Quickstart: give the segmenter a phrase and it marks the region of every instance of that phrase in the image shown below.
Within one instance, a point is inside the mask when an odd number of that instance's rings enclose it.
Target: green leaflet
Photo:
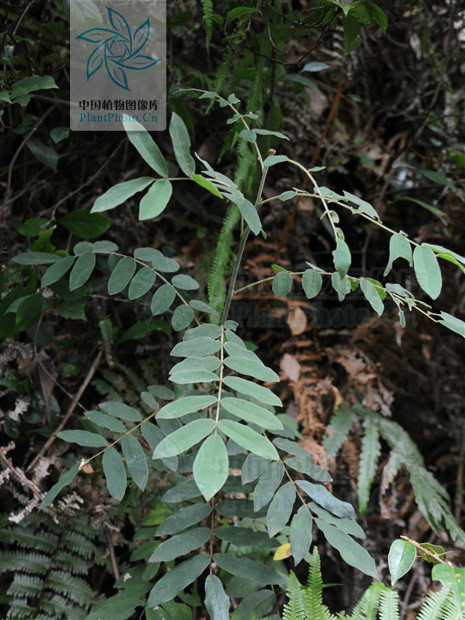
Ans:
[[[75,464],[70,470],[63,475],[57,483],[55,483],[45,496],[40,505],[41,508],[49,506],[64,487],[72,483],[77,474],[79,470],[79,465]]]
[[[319,519],[315,519],[316,523],[331,546],[337,549],[344,561],[353,566],[362,572],[374,578],[378,577],[376,566],[374,561],[365,549],[343,531]]]
[[[275,406],[282,406],[282,402],[272,391],[265,387],[248,380],[237,377],[229,377],[229,376],[224,379],[225,384],[238,392],[253,397],[264,404]]]
[[[96,263],[96,255],[92,252],[87,252],[78,257],[70,273],[69,286],[70,292],[82,286],[87,282],[91,275]]]
[[[308,553],[312,539],[312,523],[313,519],[307,506],[303,504],[292,520],[290,530],[290,538],[291,552],[294,558],[295,565],[297,566],[300,562]]]
[[[284,271],[282,271],[277,273],[273,279],[272,288],[274,295],[279,298],[286,296],[290,293],[292,289],[293,281],[292,275]]]
[[[269,503],[273,497],[274,493],[281,483],[284,473],[284,467],[281,462],[272,461],[268,463],[265,471],[261,474],[253,492],[254,510],[258,511]]]
[[[297,485],[306,493],[318,504],[333,514],[339,517],[353,519],[355,518],[355,512],[352,505],[335,498],[324,486],[311,483],[307,481],[297,481]]]
[[[273,460],[279,460],[279,455],[271,442],[266,438],[244,425],[230,420],[221,420],[218,425],[219,429],[243,448],[259,456]]]
[[[149,474],[146,456],[139,441],[132,435],[125,435],[122,437],[121,446],[122,450],[130,476],[142,492],[147,485]]]
[[[211,513],[211,507],[209,504],[197,503],[180,509],[174,514],[166,518],[157,529],[156,536],[164,536],[174,534],[202,521]]]
[[[96,213],[106,211],[115,208],[137,193],[143,190],[155,180],[151,177],[140,177],[142,178],[135,179],[114,185],[96,200],[91,210],[91,213]]]
[[[121,501],[125,493],[127,485],[127,480],[126,471],[120,455],[114,447],[110,446],[104,453],[102,459],[102,464],[107,484],[108,491],[112,497],[119,501]]]
[[[199,411],[217,402],[216,397],[208,395],[200,395],[198,396],[189,396],[177,399],[161,408],[157,415],[157,419],[171,419],[181,417],[189,413]]]
[[[149,292],[153,285],[156,279],[156,274],[153,269],[146,267],[142,267],[131,280],[128,292],[128,298],[131,300],[137,299]]]
[[[193,466],[193,473],[194,479],[205,500],[208,501],[221,489],[227,480],[228,474],[229,461],[226,447],[222,439],[219,435],[211,435],[204,441],[195,458]]]
[[[420,286],[432,299],[436,299],[440,294],[442,286],[442,277],[438,262],[435,254],[431,248],[425,245],[421,245],[416,247],[413,253],[413,260],[415,275]]]
[[[133,120],[129,122],[123,120],[123,125],[126,131],[129,140],[137,150],[146,163],[156,172],[162,176],[168,176],[168,167],[166,161],[154,140],[144,126]]]
[[[261,585],[265,585],[278,584],[282,582],[282,576],[272,569],[249,559],[244,557],[235,557],[229,554],[223,553],[217,553],[213,556],[213,560],[223,569],[232,574]]]
[[[221,406],[230,413],[248,422],[250,422],[269,430],[281,430],[283,426],[279,419],[272,412],[249,401],[242,399],[229,397],[221,399]]]
[[[229,613],[230,601],[229,597],[225,594],[221,580],[216,575],[208,575],[205,581],[205,606],[212,620],[229,620]]]
[[[288,521],[293,509],[296,496],[295,488],[293,482],[286,482],[276,493],[269,506],[266,518],[267,528],[269,536],[272,537],[283,529]]]
[[[161,543],[150,557],[148,562],[168,562],[199,548],[211,537],[211,531],[204,527],[198,527],[186,531],[176,535]]]
[[[194,581],[202,574],[209,564],[210,560],[209,556],[202,554],[198,554],[179,564],[161,578],[157,582],[150,592],[147,604],[150,607],[154,607],[171,600],[186,587]]]
[[[279,382],[279,376],[272,370],[266,366],[260,361],[255,361],[257,360],[241,357],[228,357],[224,360],[224,364],[229,368],[241,374],[249,375],[261,381],[268,382]]]
[[[177,430],[171,433],[160,442],[154,451],[153,458],[164,458],[180,454],[201,441],[205,437],[211,433],[215,427],[215,421],[210,419],[200,419],[189,423]]]
[[[191,144],[189,134],[183,120],[173,111],[169,127],[169,132],[172,142],[175,156],[180,168],[187,177],[192,177],[195,171],[195,162],[190,153],[190,148]]]
[[[165,209],[171,198],[173,189],[171,182],[167,179],[159,179],[150,187],[148,191],[141,200],[139,206],[139,220],[143,221],[154,218],[161,214]]]
[[[109,295],[114,295],[123,291],[129,283],[133,277],[137,268],[137,264],[133,258],[129,257],[124,257],[117,263],[110,276],[107,287]],[[77,268],[79,261],[87,255],[83,255],[78,260],[75,266]]]

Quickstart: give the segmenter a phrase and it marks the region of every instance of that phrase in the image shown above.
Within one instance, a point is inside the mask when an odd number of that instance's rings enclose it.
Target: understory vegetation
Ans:
[[[424,3],[318,0],[307,2],[207,0],[167,3],[168,130],[149,133],[141,124],[123,121],[120,132],[74,132],[69,129],[69,1],[5,4],[0,95],[2,143],[0,225],[2,259],[0,277],[0,610],[3,618],[110,620],[304,620],[308,618],[453,619],[464,618],[465,541],[463,496],[465,459],[464,388],[465,286],[464,230],[465,102],[464,80],[465,12],[457,0]]]

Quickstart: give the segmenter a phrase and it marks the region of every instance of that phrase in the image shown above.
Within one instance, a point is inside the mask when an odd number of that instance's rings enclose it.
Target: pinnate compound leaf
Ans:
[[[186,587],[198,578],[202,574],[209,564],[210,560],[209,556],[202,554],[198,554],[179,564],[161,578],[157,582],[150,592],[147,603],[148,607],[155,607],[165,602],[170,601]]]
[[[273,279],[272,288],[274,295],[279,298],[286,296],[291,292],[293,283],[293,279],[290,273],[283,271],[277,273]]]
[[[341,279],[346,275],[350,267],[351,263],[351,255],[350,250],[346,242],[342,239],[338,239],[336,249],[332,252],[334,265]]]
[[[247,450],[261,457],[272,460],[279,460],[279,456],[273,444],[266,438],[254,431],[250,428],[240,423],[228,420],[221,420],[218,425],[221,431],[242,447]]]
[[[108,190],[96,200],[91,210],[91,213],[103,212],[115,208],[137,193],[143,190],[155,180],[151,177],[143,177],[117,184]]]
[[[192,321],[194,317],[194,311],[191,307],[184,305],[179,305],[174,311],[171,321],[172,326],[175,331],[180,331],[188,327]]]
[[[67,442],[74,443],[84,447],[103,447],[107,445],[106,441],[101,435],[87,431],[75,430],[68,430],[66,431],[62,431],[56,435],[61,439]]]
[[[216,575],[208,575],[205,581],[205,606],[210,616],[211,620],[229,620],[229,615],[230,599],[225,593],[221,580]]]
[[[44,287],[49,286],[54,283],[61,279],[66,272],[70,269],[73,264],[75,260],[75,256],[67,256],[56,262],[49,267],[45,272],[42,277],[41,286]]]
[[[124,257],[115,266],[108,281],[108,291],[109,295],[114,295],[124,290],[133,277],[137,267],[137,265],[134,259],[130,257]]]
[[[152,298],[151,305],[150,307],[152,315],[156,316],[163,313],[168,310],[171,305],[176,297],[176,293],[174,289],[171,285],[165,283],[157,289]]]
[[[147,484],[149,474],[146,456],[140,443],[133,435],[124,435],[121,442],[121,446],[122,450],[130,476],[141,491],[144,491]]]
[[[139,298],[146,294],[152,287],[156,279],[156,274],[152,268],[144,267],[138,271],[131,281],[128,292],[128,297],[131,301]]]
[[[54,500],[64,487],[65,487],[72,483],[77,474],[79,470],[79,464],[75,464],[70,470],[63,475],[57,483],[55,483],[47,493],[39,506],[42,508],[49,506]]]
[[[150,187],[148,191],[141,200],[139,206],[139,221],[143,221],[154,218],[161,214],[165,209],[171,198],[173,190],[171,182],[167,179],[159,179]]]
[[[271,502],[267,512],[266,521],[268,533],[270,537],[272,537],[283,529],[287,523],[292,512],[296,496],[295,485],[289,481],[279,489]]]
[[[248,422],[250,422],[269,430],[282,430],[283,426],[280,420],[272,412],[249,401],[242,399],[229,397],[222,399],[221,406],[230,413]]]
[[[308,299],[312,299],[318,295],[322,287],[322,278],[320,274],[312,269],[307,269],[304,273],[302,277],[302,284],[305,294]]]
[[[109,414],[118,418],[131,422],[139,422],[142,418],[141,414],[136,409],[125,404],[120,402],[114,401],[109,401],[99,404],[100,409]]]
[[[173,111],[169,127],[169,133],[172,141],[175,157],[179,166],[185,175],[191,178],[195,171],[195,162],[190,153],[190,148],[191,144],[189,134],[183,120]]]
[[[122,121],[129,140],[133,145],[144,160],[154,171],[164,177],[168,176],[168,166],[161,152],[151,136],[144,126],[135,121],[128,122]]]
[[[166,518],[156,531],[157,536],[162,536],[171,535],[176,533],[202,521],[211,513],[211,505],[198,503],[180,509],[174,514]]]
[[[353,519],[355,518],[355,512],[353,506],[334,497],[324,486],[311,483],[307,481],[297,481],[298,486],[318,504],[333,514],[339,517]]]
[[[411,245],[406,237],[400,233],[396,233],[391,236],[389,248],[389,261],[383,275],[386,276],[390,271],[393,265],[394,261],[398,258],[403,258],[408,261],[409,265],[412,266],[412,252]]]
[[[244,557],[238,557],[225,553],[218,553],[213,556],[213,560],[223,569],[232,574],[261,585],[279,584],[283,581],[283,577],[272,569],[249,559]]]
[[[416,558],[416,550],[414,545],[398,538],[392,544],[388,556],[388,563],[391,580],[392,585],[409,571],[413,564]]]
[[[171,433],[160,442],[154,451],[153,458],[164,458],[177,455],[187,450],[199,442],[212,432],[215,427],[215,421],[211,419],[199,419],[191,422],[179,429]]]
[[[307,506],[303,505],[293,517],[290,528],[290,536],[291,552],[294,558],[295,565],[297,566],[300,562],[308,553],[312,539],[312,517]]]
[[[189,396],[177,399],[161,408],[157,415],[157,419],[172,419],[181,417],[187,414],[199,411],[217,402],[216,397],[208,395],[196,395],[194,396]]]
[[[149,558],[148,562],[168,562],[199,548],[211,537],[211,531],[204,527],[198,527],[176,535],[160,544]]]
[[[375,563],[373,559],[364,548],[344,532],[336,527],[325,522],[320,519],[315,519],[316,523],[331,546],[338,550],[343,560],[348,564],[356,568],[365,574],[377,579],[378,575]]]
[[[219,435],[211,435],[204,441],[195,458],[193,465],[193,473],[194,479],[205,500],[209,501],[224,485],[228,476],[228,472],[229,462],[226,447],[222,439]]]
[[[87,282],[91,275],[96,263],[96,258],[95,254],[91,252],[88,252],[78,257],[70,273],[69,286],[70,292],[82,286]]]
[[[377,313],[380,317],[384,310],[384,305],[379,292],[378,288],[371,282],[367,279],[361,278],[359,282],[362,291],[365,297],[372,307]]]
[[[237,377],[229,377],[229,376],[224,379],[224,384],[240,393],[253,397],[262,403],[272,406],[282,406],[281,400],[272,391],[265,387],[251,381]],[[221,346],[217,342],[219,348]]]
[[[109,492],[112,497],[119,501],[124,497],[127,485],[127,480],[126,471],[120,455],[114,447],[110,447],[103,453],[102,462],[103,470],[106,478],[107,486]]]

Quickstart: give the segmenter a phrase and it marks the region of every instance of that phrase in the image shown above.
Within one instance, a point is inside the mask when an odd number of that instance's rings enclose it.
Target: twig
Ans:
[[[57,434],[62,430],[73,413],[83,394],[96,371],[102,357],[103,351],[100,350],[76,395],[73,399],[63,419],[57,428],[52,434],[36,456],[32,461],[26,470],[27,471],[31,471],[44,453],[48,451],[48,450],[57,438]]]
[[[44,495],[37,486],[30,480],[27,477],[21,469],[15,467],[8,457],[6,456],[7,448],[0,447],[0,459],[4,462],[5,466],[9,469],[25,488],[29,489],[34,496],[38,500],[42,502]]]
[[[465,423],[462,422],[462,433],[460,450],[456,481],[456,491],[454,511],[454,515],[457,522],[459,522],[462,510],[463,498],[463,494],[465,458]]]
[[[39,118],[32,128],[26,135],[20,144],[13,156],[9,164],[7,180],[7,185],[4,200],[0,210],[0,214],[5,211],[10,201],[9,199],[11,191],[11,183],[13,170],[16,160],[29,139],[33,135],[36,130],[50,113],[54,110],[56,106],[52,106]]]
[[[120,578],[120,573],[117,561],[113,543],[111,538],[111,534],[108,528],[105,528],[105,533],[107,541],[110,558],[111,564],[116,582]]]

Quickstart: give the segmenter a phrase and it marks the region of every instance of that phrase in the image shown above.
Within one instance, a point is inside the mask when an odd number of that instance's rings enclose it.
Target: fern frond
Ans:
[[[283,608],[283,620],[306,620],[308,617],[305,612],[303,594],[301,585],[293,571],[291,571],[288,586],[286,591],[289,601]]]
[[[380,620],[400,620],[399,609],[399,597],[398,593],[390,589],[386,589],[381,592],[380,599]]]
[[[213,0],[201,0],[203,13],[203,17],[205,29],[206,37],[206,47],[208,53],[209,51],[209,47],[211,40],[212,34]]]
[[[379,608],[380,595],[385,590],[385,586],[380,582],[373,582],[364,593],[352,612],[352,618],[355,620],[376,620],[378,608]]]
[[[331,422],[327,428],[327,433],[323,441],[323,446],[329,457],[334,457],[346,439],[349,432],[356,418],[354,411],[345,405],[341,404],[334,416],[331,418]]]
[[[370,491],[372,483],[376,473],[379,458],[381,450],[378,427],[372,418],[368,417],[363,422],[365,433],[362,441],[357,485],[358,487],[359,509],[359,514],[363,516],[368,504]]]
[[[439,591],[435,592],[430,591],[426,597],[424,602],[419,611],[417,616],[417,620],[438,620],[443,618],[443,612],[447,606],[449,617],[452,612],[452,618],[458,618],[458,610],[452,598],[452,590],[444,585]]]
[[[306,612],[308,618],[319,617],[321,614],[321,609],[323,605],[322,593],[323,589],[323,581],[321,571],[321,564],[319,554],[317,549],[315,546],[310,557],[309,569],[309,573],[307,582],[307,586],[304,591],[304,599]]]

